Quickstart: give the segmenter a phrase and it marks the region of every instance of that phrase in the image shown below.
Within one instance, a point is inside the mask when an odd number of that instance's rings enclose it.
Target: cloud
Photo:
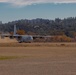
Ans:
[[[10,3],[14,5],[25,6],[34,4],[47,3],[76,3],[76,0],[0,0],[0,4],[1,2]]]

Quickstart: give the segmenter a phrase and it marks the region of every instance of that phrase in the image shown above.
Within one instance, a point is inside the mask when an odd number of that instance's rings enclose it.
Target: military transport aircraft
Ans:
[[[54,36],[48,36],[36,35],[21,35],[17,34],[16,25],[14,25],[14,34],[13,35],[11,34],[1,34],[1,38],[8,37],[11,39],[16,38],[19,43],[25,42],[29,42],[29,43],[33,42],[34,39],[39,38],[46,38],[44,39],[49,38]]]
[[[16,25],[14,25],[14,34],[13,35],[9,34],[1,34],[1,38],[8,37],[11,39],[12,38],[16,38],[19,43],[24,42],[32,42],[33,40],[33,36],[29,35],[20,35],[16,33],[17,29],[16,31]]]

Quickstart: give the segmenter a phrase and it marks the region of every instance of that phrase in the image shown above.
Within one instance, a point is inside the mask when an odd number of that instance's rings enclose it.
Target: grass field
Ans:
[[[14,43],[9,43],[11,42],[7,43],[0,43],[0,47],[46,47],[44,46],[49,47],[76,47],[76,43],[74,42],[58,42],[60,43],[57,42],[55,43],[51,42],[53,43],[48,43],[44,42],[40,43],[36,42],[38,43],[16,43],[18,42]]]
[[[68,47],[62,46],[64,47],[52,47],[40,46],[38,47],[0,47],[0,75],[76,75],[76,47]]]

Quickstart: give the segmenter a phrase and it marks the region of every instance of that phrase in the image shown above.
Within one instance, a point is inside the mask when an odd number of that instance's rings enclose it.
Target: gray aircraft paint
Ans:
[[[4,39],[4,37],[9,37],[11,39],[16,38],[18,42],[21,42],[19,43],[24,42],[32,42],[33,40],[33,36],[29,35],[21,35],[17,34],[16,24],[15,26],[14,24],[14,34],[13,35],[9,34],[1,34],[1,38]]]
[[[16,25],[14,25],[14,35],[16,35]]]
[[[20,35],[16,34],[17,29],[16,31],[16,25],[14,25],[14,35],[12,35],[16,38],[18,38],[16,39],[20,42],[32,42],[33,41],[33,37],[30,35]]]
[[[33,37],[30,35],[25,35],[21,36],[19,43],[20,42],[32,42],[33,41]]]

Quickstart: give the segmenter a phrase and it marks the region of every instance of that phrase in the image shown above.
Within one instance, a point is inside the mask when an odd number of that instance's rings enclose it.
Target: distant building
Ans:
[[[2,21],[0,21],[0,24],[2,24]]]

